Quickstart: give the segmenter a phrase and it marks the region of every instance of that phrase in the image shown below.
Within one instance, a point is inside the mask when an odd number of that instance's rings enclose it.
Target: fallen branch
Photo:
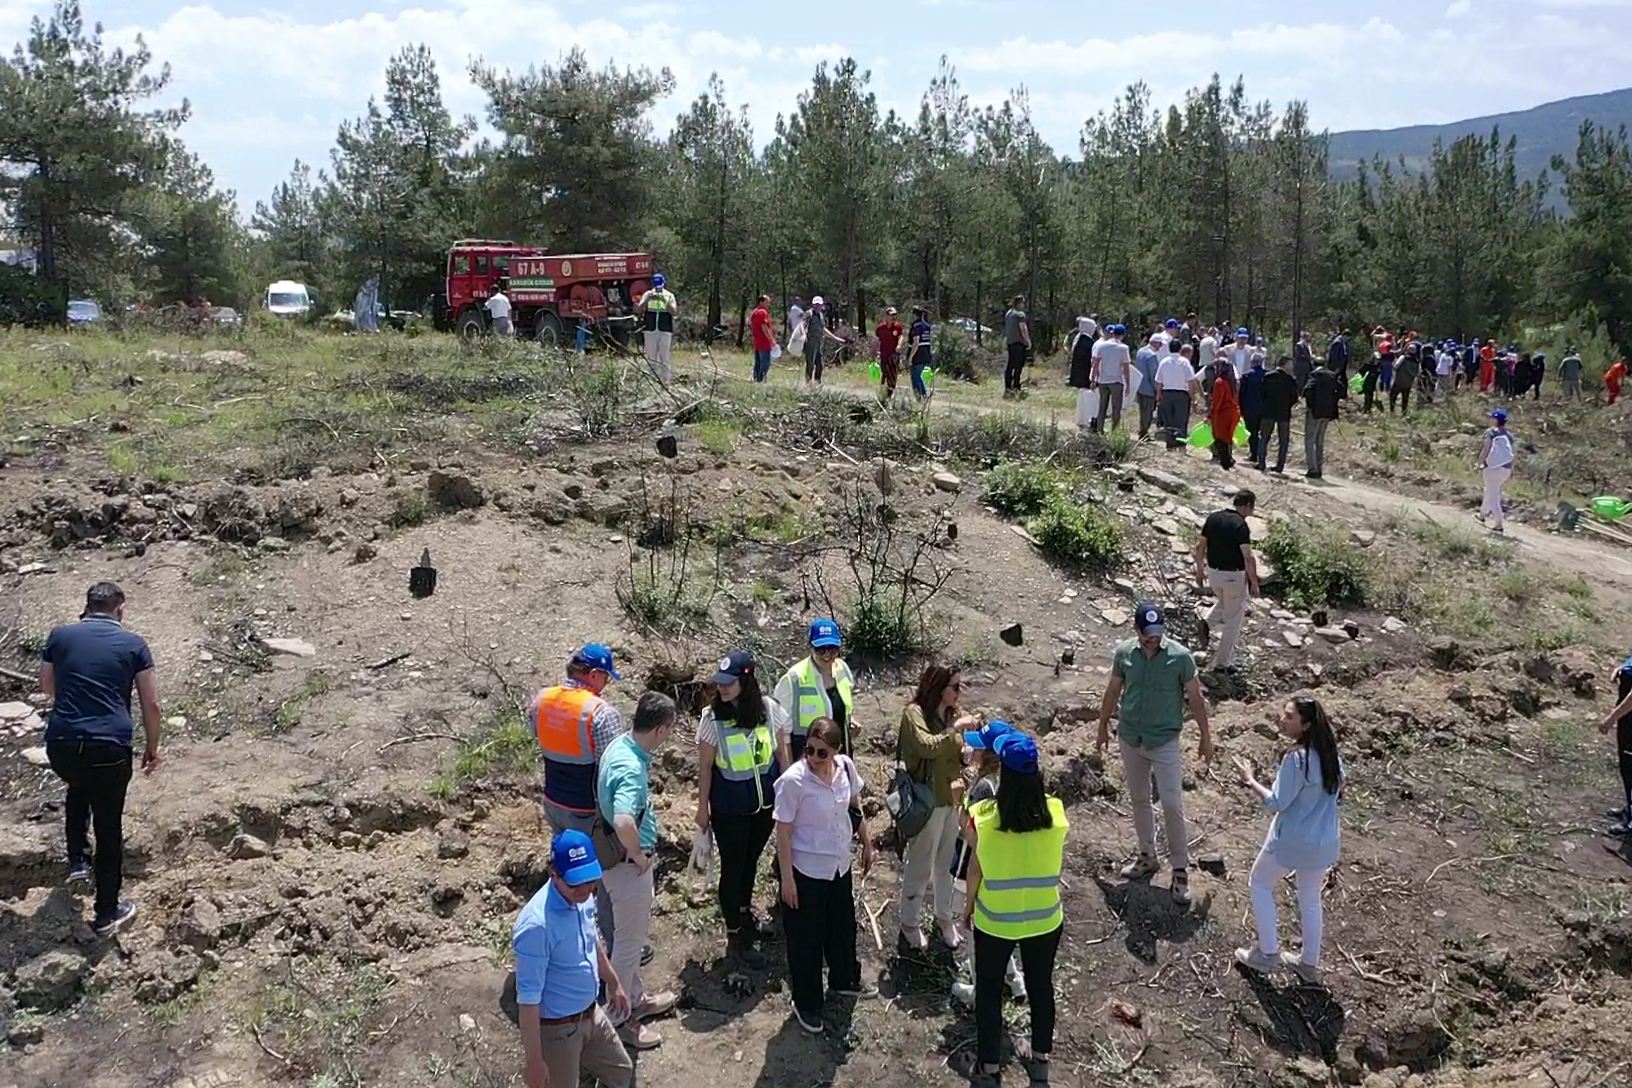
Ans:
[[[27,684],[33,684],[37,683],[37,677],[21,672],[7,668],[0,667],[0,676]]]
[[[405,651],[366,665],[365,668],[369,670],[380,670],[407,659],[410,655],[412,651]]]
[[[259,1024],[251,1023],[253,1037],[262,1051],[287,1066],[292,1064],[289,1058],[275,1050],[266,1043],[262,1037]]]
[[[458,736],[450,733],[440,732],[426,732],[398,738],[386,742],[377,749],[377,754],[381,754],[389,749],[399,745],[434,739],[447,740],[459,742],[463,739]]]
[[[327,430],[336,442],[340,441],[341,437],[336,429],[329,423],[319,418],[310,416],[291,416],[280,420],[280,425],[296,423],[305,423],[320,426]]]
[[[1338,944],[1338,950],[1346,957],[1358,976],[1363,980],[1391,987],[1397,987],[1404,984],[1398,980],[1392,980],[1365,970],[1359,963],[1355,956]]]
[[[878,917],[887,904],[882,902],[876,910],[863,899],[863,906],[868,918],[872,934],[878,951],[882,953],[884,948],[878,921]]]
[[[842,457],[853,466],[859,466],[860,462],[841,449],[831,438],[826,442],[831,449]]]
[[[1444,869],[1465,859],[1460,857],[1456,857],[1441,863],[1432,870],[1424,882],[1424,887],[1433,880],[1436,875]]]

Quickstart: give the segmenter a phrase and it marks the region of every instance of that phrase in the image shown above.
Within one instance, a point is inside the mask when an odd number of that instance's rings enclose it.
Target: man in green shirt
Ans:
[[[1159,871],[1152,800],[1152,778],[1160,797],[1173,872],[1170,892],[1176,904],[1187,907],[1191,900],[1187,877],[1188,849],[1182,792],[1183,764],[1180,742],[1186,701],[1200,729],[1199,753],[1205,762],[1211,762],[1213,750],[1208,712],[1193,657],[1184,646],[1165,637],[1164,618],[1159,608],[1149,602],[1136,605],[1134,620],[1137,637],[1119,644],[1113,654],[1112,674],[1102,699],[1096,747],[1102,758],[1109,739],[1109,723],[1114,709],[1117,714],[1120,752],[1132,806],[1139,856],[1119,871],[1124,880],[1146,879]]]
[[[640,962],[649,931],[655,893],[654,864],[658,838],[656,818],[651,805],[649,783],[652,754],[666,742],[676,717],[675,702],[661,693],[648,691],[639,698],[631,731],[616,739],[601,756],[597,779],[597,815],[617,838],[614,852],[622,858],[604,866],[603,882],[612,905],[614,924],[612,964],[629,997],[628,1017],[617,1023],[620,1039],[632,1050],[649,1050],[661,1044],[661,1035],[643,1022],[667,1014],[674,1009],[677,998],[672,992],[650,993],[644,990]]]

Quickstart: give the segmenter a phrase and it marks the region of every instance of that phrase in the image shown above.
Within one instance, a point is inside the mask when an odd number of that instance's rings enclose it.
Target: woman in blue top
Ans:
[[[1249,970],[1267,974],[1285,965],[1307,983],[1317,984],[1323,922],[1321,894],[1327,872],[1337,859],[1340,839],[1337,804],[1343,785],[1343,771],[1333,728],[1323,707],[1310,695],[1297,695],[1285,704],[1279,724],[1280,733],[1295,743],[1291,751],[1284,757],[1272,787],[1257,781],[1251,762],[1239,756],[1236,761],[1244,783],[1259,795],[1266,807],[1275,814],[1265,843],[1252,870],[1249,880],[1259,939],[1259,948],[1240,948],[1235,959]],[[1302,956],[1279,952],[1275,889],[1288,872],[1295,873],[1302,921]]]
[[[1507,428],[1508,413],[1499,408],[1489,413],[1494,425],[1486,431],[1477,467],[1481,470],[1485,486],[1483,502],[1478,518],[1499,534],[1504,532],[1505,520],[1502,499],[1503,486],[1511,474],[1515,456],[1513,436]]]

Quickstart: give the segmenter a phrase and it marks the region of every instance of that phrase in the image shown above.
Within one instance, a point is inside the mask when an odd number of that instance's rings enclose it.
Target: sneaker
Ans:
[[[648,945],[644,945],[642,951],[640,962],[640,967],[649,966],[655,958],[655,952],[652,946]]]
[[[1235,959],[1238,964],[1255,973],[1262,975],[1272,974],[1280,969],[1283,964],[1281,957],[1266,955],[1258,948],[1240,948],[1235,951]]]
[[[1146,879],[1160,871],[1161,865],[1153,855],[1141,854],[1134,860],[1123,866],[1119,871],[1120,878],[1127,881]]]
[[[839,996],[862,1000],[871,1000],[880,996],[879,987],[874,983],[862,981],[852,986],[840,988],[834,988],[832,992]]]
[[[1028,1074],[1031,1084],[1036,1085],[1049,1083],[1049,1075],[1050,1063],[1047,1056],[1033,1056],[1023,1059],[1022,1063]]]
[[[825,1030],[823,1023],[819,1014],[808,1013],[799,1009],[796,1004],[792,1010],[794,1018],[802,1030],[811,1035],[822,1035]]]
[[[1632,834],[1632,822],[1625,818],[1622,819],[1613,824],[1606,829],[1605,833],[1610,836],[1615,837],[1625,837]]]
[[[928,945],[927,939],[922,928],[918,926],[912,927],[902,927],[899,932],[898,943],[905,949],[910,951],[921,952],[927,951]]]
[[[617,1035],[628,1050],[635,1051],[653,1050],[662,1044],[662,1035],[646,1024],[631,1019],[617,1029]]]
[[[1008,978],[1007,982],[1012,998],[1018,1002],[1024,1002],[1028,1000],[1028,993],[1023,975],[1016,973]]]
[[[1175,869],[1172,875],[1170,892],[1173,902],[1180,907],[1187,907],[1191,905],[1192,899],[1189,888],[1187,872],[1183,869]]]
[[[972,1007],[975,1003],[975,989],[972,982],[954,982],[951,988],[951,995],[953,999],[963,1005]]]
[[[648,992],[631,1010],[631,1019],[643,1021],[658,1018],[670,1013],[676,1008],[678,997],[674,992],[665,991],[653,994]]]
[[[1301,957],[1289,951],[1283,951],[1280,957],[1281,965],[1293,972],[1300,982],[1306,985],[1317,986],[1321,984],[1321,976],[1318,967],[1303,963]]]
[[[69,884],[88,884],[93,881],[94,875],[90,864],[83,860],[70,862],[67,878]]]
[[[94,924],[94,932],[99,936],[106,937],[115,933],[134,918],[137,912],[135,904],[127,901],[118,903],[112,915],[107,917],[99,917]]]

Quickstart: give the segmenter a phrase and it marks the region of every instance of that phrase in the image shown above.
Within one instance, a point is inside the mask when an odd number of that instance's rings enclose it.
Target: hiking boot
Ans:
[[[71,884],[90,884],[94,878],[93,870],[90,864],[82,859],[70,862],[67,878],[67,882]]]
[[[1173,871],[1170,888],[1170,892],[1173,902],[1182,909],[1191,906],[1192,899],[1186,870],[1177,868]]]
[[[1137,858],[1123,866],[1119,871],[1120,878],[1127,881],[1147,879],[1160,871],[1161,865],[1154,855],[1140,854]]]
[[[93,927],[96,935],[104,937],[112,935],[132,920],[137,913],[136,906],[132,902],[125,901],[118,903],[113,913],[105,917],[97,917]]]
[[[752,941],[740,932],[728,933],[727,956],[742,968],[756,970],[766,968],[767,958],[754,947]]]
[[[801,1029],[811,1035],[824,1035],[825,1027],[819,1014],[804,1011],[794,1005],[792,1011],[795,1019]]]
[[[1260,975],[1273,974],[1283,966],[1282,959],[1278,956],[1266,955],[1258,948],[1238,948],[1234,953],[1236,962],[1250,971]]]
[[[1300,982],[1306,985],[1317,986],[1321,984],[1321,976],[1318,967],[1303,963],[1301,957],[1289,951],[1283,951],[1280,957],[1281,965],[1293,972]]]
[[[655,1049],[661,1045],[663,1040],[661,1034],[646,1024],[631,1019],[617,1029],[617,1035],[629,1051],[643,1051]]]
[[[631,1009],[631,1019],[642,1021],[658,1018],[671,1013],[677,1005],[677,995],[672,991],[645,994]]]

